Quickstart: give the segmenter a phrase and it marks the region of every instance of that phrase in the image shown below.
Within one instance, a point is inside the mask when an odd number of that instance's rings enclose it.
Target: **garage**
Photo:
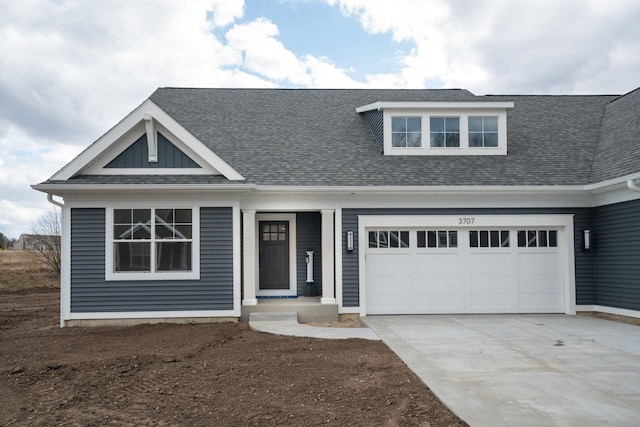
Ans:
[[[506,313],[567,313],[567,296],[573,271],[567,261],[574,256],[567,249],[566,221],[556,221],[552,218],[521,218],[522,225],[513,225],[519,218],[445,217],[424,219],[424,225],[419,225],[418,218],[404,218],[400,226],[382,225],[361,227],[365,234],[359,242],[364,246],[364,290],[366,314]],[[371,218],[364,222],[375,223],[375,219]],[[378,218],[378,223],[390,221]]]

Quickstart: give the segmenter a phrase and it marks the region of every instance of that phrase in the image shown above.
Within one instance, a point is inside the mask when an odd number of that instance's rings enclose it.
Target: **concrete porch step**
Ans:
[[[337,304],[321,304],[319,298],[311,298],[302,297],[293,299],[260,299],[257,305],[243,305],[241,308],[241,321],[246,322],[250,321],[250,315],[260,313],[292,313],[297,314],[297,319],[300,323],[319,322],[329,322],[338,321],[338,308]]]
[[[356,339],[381,340],[378,336],[372,329],[366,328],[350,328],[328,327],[321,327],[302,324],[297,322],[297,312],[258,312],[249,314],[249,324],[250,328],[257,331],[279,335],[301,337],[307,337],[325,339]]]

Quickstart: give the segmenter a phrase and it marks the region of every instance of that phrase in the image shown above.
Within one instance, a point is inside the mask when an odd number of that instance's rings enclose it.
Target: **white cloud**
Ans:
[[[244,13],[244,0],[217,0],[212,6],[213,24],[217,27],[222,27],[233,23],[237,19],[242,17]]]
[[[428,2],[412,0],[325,0],[330,4],[339,7],[344,15],[357,17],[365,30],[375,34],[387,33],[394,39],[414,42],[416,48],[402,59],[400,70],[392,80],[400,80],[405,87],[424,87],[434,80],[445,87],[463,87],[478,93],[622,93],[638,86],[637,71],[640,67],[640,26],[636,25],[640,17],[640,3],[633,0],[620,0],[613,5],[609,0],[533,1],[506,2],[499,0],[489,0],[476,2],[433,0]],[[378,76],[370,76],[371,81],[378,80]]]

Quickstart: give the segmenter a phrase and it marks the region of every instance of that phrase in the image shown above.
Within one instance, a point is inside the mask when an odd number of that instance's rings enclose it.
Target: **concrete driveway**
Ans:
[[[431,389],[448,407],[472,426],[640,426],[640,327],[582,316],[550,315],[427,315],[421,316],[368,316],[363,319],[382,339]]]

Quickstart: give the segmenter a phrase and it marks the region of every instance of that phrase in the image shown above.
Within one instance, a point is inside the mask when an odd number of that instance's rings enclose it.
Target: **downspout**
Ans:
[[[52,204],[60,208],[61,210],[61,234],[60,238],[61,250],[60,288],[60,327],[62,328],[66,326],[66,320],[70,320],[70,285],[65,286],[68,280],[67,270],[65,267],[65,262],[66,258],[65,254],[66,242],[64,230],[64,225],[66,220],[65,215],[64,203],[59,202],[53,199],[53,195],[47,192],[47,200]]]
[[[53,199],[53,195],[49,193],[47,193],[47,199],[50,203],[55,205],[61,208],[62,209],[64,208],[64,204],[57,201]]]
[[[634,179],[631,179],[627,180],[627,185],[628,189],[636,192],[640,192],[640,186],[639,186],[636,184]]]

